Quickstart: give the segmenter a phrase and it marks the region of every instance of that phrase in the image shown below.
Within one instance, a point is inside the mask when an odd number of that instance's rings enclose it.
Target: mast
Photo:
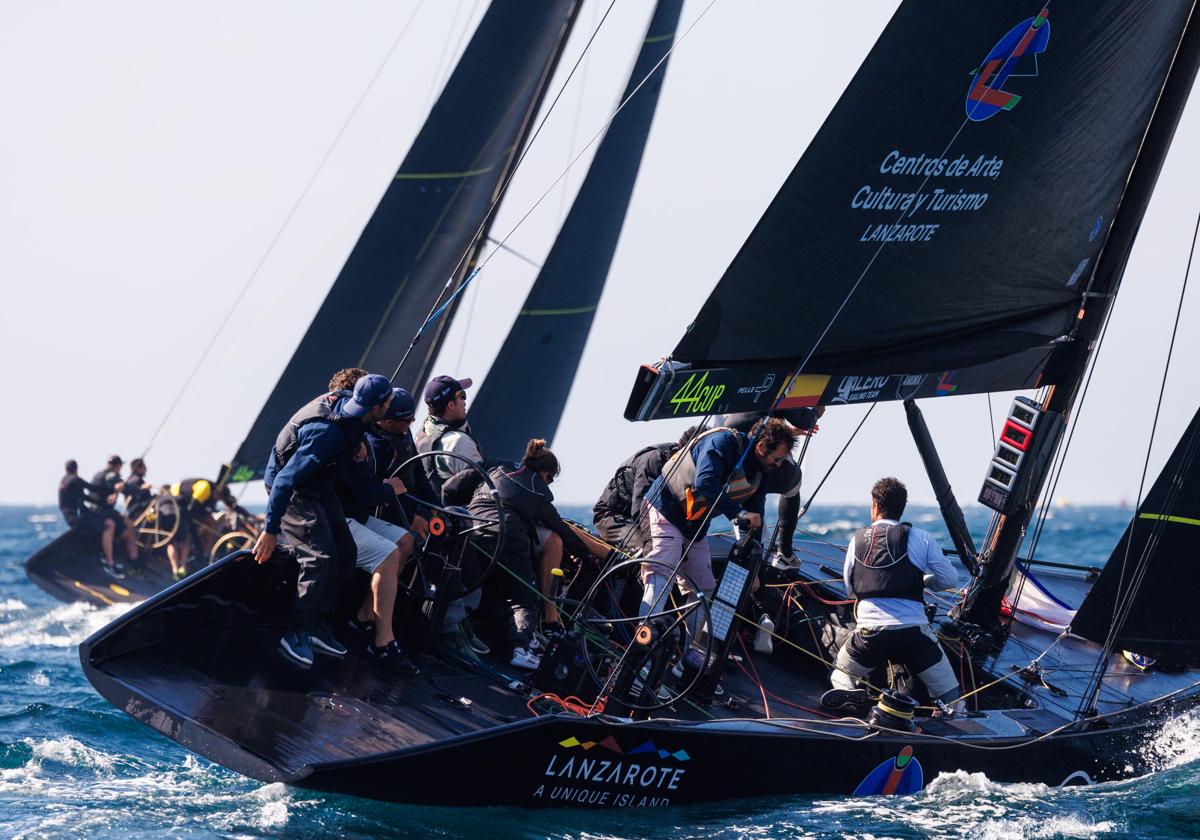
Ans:
[[[1069,417],[1077,404],[1086,371],[1097,349],[1098,340],[1117,293],[1134,240],[1190,92],[1200,61],[1200,31],[1194,3],[1170,68],[1100,256],[1081,298],[1074,331],[1051,355],[1044,372],[1045,381],[1055,383],[1043,402],[1043,410]],[[1000,628],[1000,605],[1010,582],[1018,551],[1047,476],[1051,459],[1047,459],[1029,503],[1015,513],[1002,518],[992,543],[985,548],[980,575],[954,616],[993,631]]]
[[[683,0],[658,0],[616,114],[608,128],[556,240],[471,407],[472,426],[485,451],[494,457],[518,458],[530,436],[553,441],[601,298],[630,202],[666,72],[666,60],[671,50]]]

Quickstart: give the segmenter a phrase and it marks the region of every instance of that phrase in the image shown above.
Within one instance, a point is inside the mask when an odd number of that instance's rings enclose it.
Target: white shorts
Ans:
[[[649,527],[649,549],[643,556],[644,563],[641,567],[641,577],[643,584],[647,583],[649,572],[666,576],[672,573],[678,563],[679,570],[687,574],[703,592],[710,593],[716,589],[709,547],[706,539],[702,537],[693,541],[686,537],[653,506],[647,504]],[[678,581],[685,593],[691,589],[680,576]],[[683,561],[679,563],[681,555],[690,542],[691,547]]]
[[[406,529],[371,516],[365,525],[348,517],[347,522],[357,549],[356,567],[372,574],[397,547],[397,543],[409,533]]]

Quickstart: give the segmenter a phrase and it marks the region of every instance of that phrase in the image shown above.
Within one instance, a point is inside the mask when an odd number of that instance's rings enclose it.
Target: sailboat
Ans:
[[[536,4],[492,3],[444,89],[294,353],[217,484],[260,480],[275,436],[297,406],[324,390],[331,373],[351,365],[390,373],[415,334],[421,339],[392,376],[395,383],[419,395],[441,348],[462,292],[485,248],[498,205],[535,128],[535,121],[580,9],[580,0],[552,0]],[[622,112],[609,129],[526,305],[482,392],[481,427],[488,427],[488,396],[504,388],[527,359],[530,336],[521,327],[529,318],[567,337],[570,345],[555,347],[556,368],[546,381],[555,391],[535,403],[536,414],[522,418],[521,428],[551,439],[558,424],[619,235],[665,73],[651,73],[671,46],[666,36],[641,52]],[[128,578],[115,582],[99,567],[97,538],[85,528],[74,528],[29,558],[25,571],[42,589],[65,601],[82,600],[100,606],[141,601],[175,582],[161,549],[171,535],[151,526],[144,561],[131,567]],[[545,298],[567,294],[574,308],[546,308]],[[489,441],[491,451],[517,458],[524,446],[513,447]],[[664,17],[655,31],[673,33],[674,23]],[[445,306],[440,318],[426,317]]]
[[[1023,14],[998,5],[908,2],[900,6],[851,83],[670,357],[640,370],[625,413],[636,420],[809,406],[902,400],[970,583],[964,592],[930,596],[944,646],[961,677],[966,712],[898,692],[884,673],[869,680],[877,702],[857,715],[820,707],[838,637],[853,629],[852,605],[836,575],[845,549],[820,542],[801,542],[798,572],[773,572],[749,535],[729,548],[713,600],[678,595],[654,622],[620,614],[611,591],[637,560],[612,563],[571,589],[563,606],[572,626],[532,676],[513,674],[499,661],[470,665],[428,647],[422,674],[412,679],[381,674],[356,655],[297,674],[273,653],[290,608],[295,569],[284,560],[258,567],[246,553],[232,555],[125,614],[80,645],[87,679],[114,705],[184,746],[252,778],[385,800],[463,806],[656,807],[732,798],[794,794],[883,795],[915,792],[942,771],[985,772],[993,781],[1085,784],[1125,778],[1154,769],[1142,746],[1167,717],[1200,705],[1200,658],[1192,609],[1172,608],[1169,577],[1188,556],[1189,530],[1198,522],[1195,419],[1097,581],[1073,570],[1032,571],[1019,552],[1083,386],[1136,234],[1200,62],[1200,29],[1195,3],[1113,2],[1032,7]],[[966,531],[916,401],[992,390],[1033,390],[1015,400],[981,482],[980,501],[997,512],[980,550]],[[778,585],[773,654],[752,649],[744,633],[762,631],[749,592],[756,576]],[[398,632],[416,646],[429,634],[420,602],[439,602],[427,591],[415,594]],[[446,540],[432,549],[451,557],[463,522],[445,510]],[[1023,595],[1036,590],[1061,612],[1038,616]]]

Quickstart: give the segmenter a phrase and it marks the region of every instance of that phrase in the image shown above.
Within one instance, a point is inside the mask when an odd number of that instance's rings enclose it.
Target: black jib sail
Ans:
[[[629,204],[666,71],[665,59],[671,48],[683,0],[659,0],[621,101],[629,100],[616,115],[597,150],[589,170],[559,234],[470,411],[485,452],[498,457],[518,457],[531,435],[553,440],[601,297]]]
[[[324,390],[332,372],[353,365],[390,375],[452,276],[465,277],[470,255],[482,240],[481,230],[519,154],[564,45],[579,4],[578,0],[494,0],[317,314],[236,455],[234,481],[260,478],[276,434],[296,407]],[[424,338],[394,381],[418,393],[445,330],[438,328]]]
[[[1200,416],[1197,412],[1112,554],[1095,585],[1083,601],[1070,628],[1073,633],[1103,645],[1112,633],[1111,648],[1193,665],[1200,664],[1200,623],[1193,589],[1181,583],[1191,577],[1200,532]]]
[[[1190,3],[1119,2],[1027,7],[1023,15],[1005,3],[966,7],[945,1],[902,5],[677,347],[672,358],[688,366],[667,389],[646,376],[630,407],[630,415],[649,417],[741,408],[747,397],[774,398],[788,373],[803,362],[803,376],[786,400],[795,405],[971,393],[1051,384],[1042,372],[1054,343],[1069,335],[1121,203],[1127,182],[1193,7]],[[699,375],[683,393],[691,370]]]

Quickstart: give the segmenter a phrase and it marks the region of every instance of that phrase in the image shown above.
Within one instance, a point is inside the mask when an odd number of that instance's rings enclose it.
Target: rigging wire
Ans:
[[[1156,520],[1147,544],[1143,549],[1127,589],[1123,590],[1134,534],[1138,520],[1137,513],[1141,506],[1154,442],[1188,285],[1200,229],[1200,214],[1198,212],[1176,311],[1151,429],[1138,490],[1135,513],[1128,530],[1125,551],[1119,575],[1114,615],[1089,687],[1085,704],[1090,711],[1094,704],[1094,696],[1103,677],[1114,646],[1132,607],[1164,525],[1164,519]],[[1177,496],[1180,484],[1178,470],[1168,496],[1167,510]],[[1195,441],[1189,442],[1189,454],[1194,457]]]
[[[816,487],[810,495],[808,500],[801,508],[798,518],[803,518],[807,512],[816,496],[832,473],[843,456],[879,402],[873,402],[869,407]]]
[[[319,161],[317,165],[287,213],[223,318],[155,430],[140,457],[145,458],[154,445],[202,366],[209,356],[251,287],[255,281],[319,176],[367,97],[370,93],[418,14],[425,0],[419,0],[381,60]]]

